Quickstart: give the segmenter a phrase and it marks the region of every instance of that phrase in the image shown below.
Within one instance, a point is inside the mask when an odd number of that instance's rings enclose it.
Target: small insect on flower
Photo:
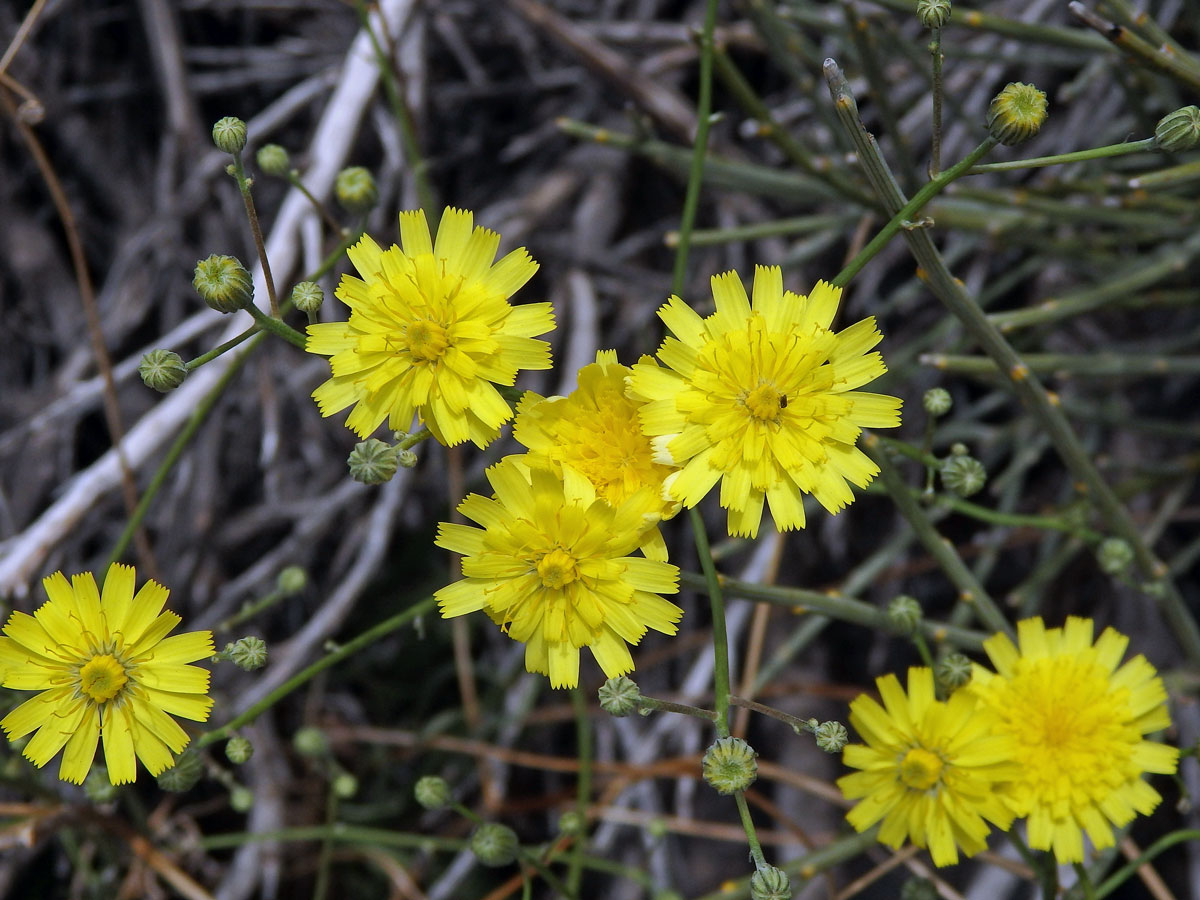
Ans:
[[[189,736],[170,715],[205,722],[213,702],[208,696],[209,671],[187,664],[213,655],[212,632],[202,631],[167,636],[182,619],[163,608],[170,591],[152,580],[135,593],[135,568],[113,563],[105,577],[101,593],[91,572],[74,575],[70,583],[60,571],[42,580],[49,600],[31,615],[14,610],[0,636],[0,685],[6,688],[41,691],[0,720],[0,726],[12,741],[37,730],[22,753],[39,768],[64,749],[58,776],[67,782],[82,783],[92,764],[98,741],[102,738],[109,779],[116,785],[135,781],[137,758],[153,776],[173,765],[175,755],[189,743]]]

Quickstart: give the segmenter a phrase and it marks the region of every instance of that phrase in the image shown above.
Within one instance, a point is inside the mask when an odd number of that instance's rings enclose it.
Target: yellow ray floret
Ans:
[[[206,721],[213,701],[207,696],[209,672],[188,663],[211,656],[214,650],[210,631],[193,632],[167,637],[181,619],[163,608],[169,591],[152,580],[135,593],[134,567],[114,564],[108,570],[101,594],[91,572],[74,576],[70,582],[59,572],[43,580],[49,600],[32,615],[13,611],[0,638],[0,687],[41,691],[0,720],[0,726],[12,741],[35,731],[22,753],[40,768],[63,749],[59,775],[63,780],[81,784],[93,763],[98,741],[102,740],[109,779],[114,785],[135,781],[137,758],[153,776],[168,768],[190,737],[167,713],[198,721]]]
[[[615,506],[603,501],[587,479],[567,468],[561,478],[548,469],[528,466],[518,457],[508,457],[486,471],[495,498],[470,494],[459,507],[459,512],[482,527],[440,523],[436,545],[462,555],[463,579],[436,592],[442,615],[448,618],[483,609],[512,638],[526,644],[525,660],[528,671],[548,674],[553,688],[578,685],[579,649],[588,646],[607,677],[625,674],[635,668],[627,644],[637,644],[648,629],[674,635],[682,610],[659,595],[678,591],[678,568],[663,561],[632,556],[657,518],[660,501],[648,490],[637,491]]]
[[[512,433],[515,439],[529,449],[523,460],[529,466],[547,468],[560,476],[564,468],[572,470],[588,480],[599,498],[616,507],[639,491],[648,490],[658,499],[657,514],[647,530],[648,542],[641,547],[647,556],[665,561],[667,549],[655,524],[659,518],[666,519],[676,514],[681,504],[672,498],[662,498],[663,482],[674,468],[655,461],[651,441],[639,428],[638,403],[626,396],[625,381],[631,370],[617,362],[615,351],[598,351],[596,362],[579,369],[576,388],[568,397],[543,397],[528,391],[519,403]]]
[[[843,759],[847,766],[862,770],[838,779],[838,786],[849,800],[859,800],[846,817],[860,833],[882,821],[877,839],[897,850],[907,839],[919,847],[928,848],[936,866],[956,864],[959,848],[969,857],[985,848],[989,822],[1006,831],[1014,818],[1012,812],[996,794],[997,784],[1015,774],[1012,737],[994,733],[995,717],[962,690],[943,702],[935,699],[932,669],[909,668],[907,695],[894,674],[876,679],[883,706],[864,694],[851,703],[850,721],[866,743],[845,746]]]
[[[385,250],[365,235],[347,254],[362,278],[344,275],[335,295],[351,309],[348,322],[310,324],[307,350],[330,357],[332,376],[312,393],[323,415],[328,416],[354,405],[345,425],[364,438],[386,419],[391,430],[409,430],[415,414],[445,446],[470,440],[483,448],[513,413],[494,385],[513,385],[519,369],[546,369],[551,366],[549,344],[534,337],[554,329],[554,315],[549,302],[512,307],[508,300],[539,268],[522,248],[494,262],[500,235],[473,224],[472,213],[447,207],[433,242],[422,210],[400,213],[401,245]]]
[[[879,470],[855,445],[862,429],[898,426],[900,399],[857,390],[887,371],[880,354],[871,351],[882,338],[871,317],[836,333],[830,330],[842,290],[820,281],[807,297],[783,290],[780,268],[757,267],[751,299],[735,271],[711,279],[716,312],[704,319],[674,295],[658,312],[671,333],[656,354],[661,365],[646,359],[634,366],[628,382],[629,395],[641,404],[640,421],[661,463],[682,467],[665,480],[665,494],[691,508],[720,481],[720,504],[728,510],[728,531],[734,535],[756,537],[765,502],[780,531],[804,527],[803,494],[808,493],[833,514],[854,500],[850,485],[865,487]]]
[[[1020,774],[1002,788],[1001,796],[1018,816],[1028,817],[1028,841],[1034,849],[1052,850],[1060,864],[1084,861],[1084,833],[1098,850],[1114,845],[1113,825],[1120,828],[1155,808],[1162,798],[1142,777],[1145,773],[1175,773],[1179,751],[1145,737],[1170,725],[1165,687],[1151,664],[1141,655],[1121,664],[1129,639],[1109,627],[1093,644],[1093,620],[1070,616],[1063,627],[1046,629],[1040,617],[1018,622],[1018,645],[1001,633],[991,637],[984,646],[997,672],[976,666],[968,691],[997,714],[998,732],[1012,737]]]

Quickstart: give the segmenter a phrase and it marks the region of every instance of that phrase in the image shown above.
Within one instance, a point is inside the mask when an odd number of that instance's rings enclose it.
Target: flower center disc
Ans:
[[[754,418],[765,421],[777,419],[782,406],[781,395],[772,385],[764,383],[760,385],[746,395],[743,401],[745,406]]]
[[[419,320],[409,325],[406,332],[406,339],[410,353],[414,358],[432,361],[437,360],[448,346],[449,342],[444,328],[438,323],[431,320]]]
[[[557,589],[577,579],[578,573],[575,559],[563,550],[555,549],[543,556],[537,565],[537,570],[544,586],[553,589]]]
[[[922,748],[913,748],[908,751],[900,765],[900,779],[907,786],[916,790],[928,790],[939,780],[943,766],[941,759],[936,755]]]
[[[93,658],[80,669],[80,688],[83,694],[98,703],[107,702],[117,695],[128,681],[124,667],[112,655],[101,655]]]

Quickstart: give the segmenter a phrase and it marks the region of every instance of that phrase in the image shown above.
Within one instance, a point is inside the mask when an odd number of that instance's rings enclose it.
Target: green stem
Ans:
[[[266,314],[252,302],[246,309],[256,321],[263,331],[269,332],[287,341],[302,350],[306,349],[306,339],[305,335],[289,326],[280,319]]]
[[[285,177],[289,184],[304,195],[332,232],[339,235],[343,234],[343,227],[333,216],[325,205],[309,191],[300,178],[298,170],[292,168]]]
[[[715,723],[719,721],[718,712],[686,704],[653,698],[643,694],[639,698],[639,710],[670,712],[687,715]]]
[[[743,791],[736,791],[734,796],[739,812],[740,818],[748,841],[751,857],[757,870],[761,870],[768,867],[761,846],[757,837],[754,823]]]
[[[1048,156],[976,165],[964,174],[973,175],[991,172],[1029,169],[1119,156],[1156,149],[1157,139],[1152,137],[1142,140],[1104,146],[1102,147]]]
[[[728,712],[729,708],[730,678],[727,628],[722,590],[719,577],[716,572],[702,516],[696,508],[689,510],[693,534],[701,567],[705,578],[713,621],[715,726],[719,737],[729,736]]]
[[[1200,840],[1200,829],[1183,829],[1164,836],[1152,844],[1138,856],[1129,862],[1106,879],[1096,889],[1095,894],[1096,900],[1101,900],[1110,894],[1136,873],[1137,869],[1153,860],[1163,852],[1180,843]]]
[[[578,895],[581,888],[584,852],[587,844],[587,813],[591,798],[592,764],[593,751],[591,719],[587,699],[578,687],[571,690],[572,703],[576,724],[577,757],[579,765],[576,794],[576,811],[585,829],[574,838],[567,876],[567,889],[573,895]]]
[[[1171,52],[1165,52],[1125,27],[1106,20],[1076,0],[1068,4],[1068,9],[1076,18],[1095,30],[1116,47],[1146,64],[1166,74],[1195,93],[1200,93],[1200,65],[1188,55],[1178,56]]]
[[[356,654],[376,641],[403,627],[416,618],[431,610],[435,605],[434,597],[430,596],[367,630],[310,665],[274,690],[264,698],[223,726],[200,735],[194,743],[198,749],[227,738],[238,729],[251,722],[276,703],[323,671]]]
[[[323,900],[327,897],[330,877],[330,865],[332,860],[333,842],[332,835],[327,835],[321,842],[317,863],[316,877],[313,892],[313,900]],[[338,797],[330,786],[328,793],[326,816],[326,825],[332,828],[337,822]]]
[[[185,365],[189,372],[193,371],[203,365],[217,358],[262,331],[257,325],[253,325],[247,330],[201,355],[189,361]]]
[[[1200,356],[1171,356],[1155,354],[1144,355],[1100,353],[1079,355],[1045,353],[1025,355],[1022,360],[1031,375],[1051,375],[1116,378],[1125,377],[1132,378],[1200,374]],[[985,356],[968,356],[941,354],[924,354],[919,361],[943,371],[977,376],[1002,374],[994,358]]]
[[[931,180],[897,211],[880,231],[831,282],[834,286],[845,286],[900,230],[915,231],[912,223],[918,212],[955,180],[963,175],[981,158],[991,151],[998,142],[989,136],[960,162]]]
[[[932,123],[930,177],[935,177],[939,174],[941,163],[941,142],[943,87],[942,68],[944,58],[941,49],[941,26],[931,28],[931,39],[929,47],[932,58]]]
[[[232,154],[235,179],[241,194],[262,270],[270,304],[271,315],[277,318],[280,314],[278,300],[262,233],[251,192],[251,182],[245,174],[241,153],[240,151]]]
[[[747,698],[731,695],[730,700],[731,705],[747,709],[769,717],[788,725],[798,734],[812,733],[813,729],[810,721],[786,713],[777,709]]]

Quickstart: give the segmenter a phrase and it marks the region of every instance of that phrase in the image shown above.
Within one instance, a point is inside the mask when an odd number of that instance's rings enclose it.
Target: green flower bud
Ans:
[[[424,776],[415,783],[414,794],[418,804],[427,810],[437,810],[445,808],[451,802],[451,794],[447,782],[439,776]]]
[[[203,774],[204,768],[203,760],[198,752],[192,749],[186,749],[176,757],[173,766],[163,771],[156,776],[157,785],[163,790],[171,792],[186,792],[196,785]]]
[[[1121,538],[1111,537],[1101,542],[1096,551],[1096,556],[1101,569],[1107,575],[1115,577],[1125,574],[1133,563],[1135,556],[1134,551],[1130,544]]]
[[[1200,109],[1195,104],[1175,111],[1160,119],[1155,129],[1155,136],[1161,149],[1171,152],[1179,152],[1193,149],[1200,141]]]
[[[277,575],[276,584],[278,591],[286,596],[294,595],[304,589],[307,583],[307,572],[300,566],[290,566],[285,568]]]
[[[396,461],[398,466],[403,468],[410,469],[415,467],[419,461],[416,453],[409,449],[397,449],[396,454]]]
[[[767,866],[758,870],[752,875],[750,883],[750,894],[751,900],[789,900],[792,896],[788,875],[782,870],[773,866]]]
[[[378,192],[375,181],[370,171],[363,167],[350,167],[338,172],[335,183],[335,194],[340,205],[350,213],[366,213],[378,203]]]
[[[932,417],[942,417],[951,410],[953,403],[951,395],[946,389],[938,387],[929,390],[924,393],[922,400],[924,410]]]
[[[139,374],[146,386],[163,393],[172,391],[182,383],[188,374],[188,370],[179,354],[165,349],[153,349],[143,356],[138,368]]]
[[[193,287],[208,306],[219,312],[232,313],[243,309],[253,301],[253,282],[249,273],[236,257],[214,254],[198,263],[194,271]]]
[[[300,755],[313,758],[318,758],[327,756],[329,752],[329,743],[326,734],[318,728],[310,726],[305,726],[296,731],[293,737],[293,747]]]
[[[705,781],[722,794],[729,794],[744,790],[753,783],[757,775],[756,753],[745,740],[735,737],[725,737],[717,740],[707,749],[702,760],[702,775]]]
[[[956,442],[950,446],[950,454],[953,456],[967,456],[970,452],[968,447],[964,443]]]
[[[840,752],[848,742],[848,734],[844,725],[836,721],[827,721],[820,724],[814,731],[815,741],[819,749],[831,754]]]
[[[955,652],[946,655],[935,665],[935,675],[939,683],[951,692],[967,684],[971,677],[973,668],[971,660],[963,654]]]
[[[483,865],[494,867],[507,866],[515,860],[519,849],[519,842],[516,834],[511,828],[499,823],[484,823],[476,828],[470,838],[469,844],[471,850]]]
[[[270,143],[262,146],[257,152],[256,159],[259,168],[266,174],[275,176],[284,177],[288,175],[291,168],[289,156],[287,150],[278,144]]]
[[[941,28],[950,17],[951,13],[951,0],[917,0],[916,10],[918,19],[924,27],[928,29]]]
[[[981,462],[970,456],[951,456],[943,461],[940,467],[941,480],[946,489],[963,498],[977,494],[987,482],[987,473]]]
[[[586,817],[581,814],[576,810],[568,810],[561,815],[558,822],[558,830],[561,835],[573,837],[583,835],[587,829],[587,824]]]
[[[348,799],[354,796],[358,791],[358,779],[352,774],[343,772],[337,775],[332,782],[332,788],[334,795],[341,799]]]
[[[1047,117],[1047,102],[1045,93],[1032,85],[1017,82],[1008,84],[990,103],[986,121],[989,132],[996,140],[1007,146],[1012,146],[1028,140],[1036,135]]]
[[[324,296],[322,288],[314,282],[304,281],[294,286],[291,293],[291,301],[296,309],[307,314],[315,314],[323,304]]]
[[[84,791],[89,801],[97,805],[111,803],[117,798],[119,791],[118,786],[112,784],[106,771],[103,766],[93,766],[86,777],[83,784]]]
[[[243,786],[236,786],[230,793],[230,805],[233,810],[238,813],[247,813],[253,807],[254,799],[254,795],[251,790]]]
[[[254,750],[252,743],[247,739],[236,735],[228,740],[225,747],[225,753],[230,762],[239,765],[246,763],[252,757]]]
[[[619,676],[608,680],[600,688],[598,694],[600,705],[603,710],[611,715],[618,717],[628,716],[639,709],[641,696],[637,683],[626,676]]]
[[[900,900],[938,900],[939,895],[935,884],[927,879],[914,877],[905,881],[901,887],[899,896]]]
[[[386,483],[394,476],[397,466],[397,452],[395,447],[375,438],[371,438],[356,445],[349,455],[347,461],[350,474],[353,480],[370,485]]]
[[[227,645],[225,651],[234,664],[247,671],[253,671],[263,667],[266,663],[268,654],[266,644],[262,639],[252,636],[247,636]]]
[[[235,117],[224,117],[215,123],[212,130],[212,137],[216,146],[225,153],[232,154],[240,153],[246,145],[247,131],[245,122]]]
[[[893,626],[902,634],[907,635],[913,634],[922,620],[923,614],[919,601],[908,595],[899,595],[890,601],[887,610],[888,617]]]

